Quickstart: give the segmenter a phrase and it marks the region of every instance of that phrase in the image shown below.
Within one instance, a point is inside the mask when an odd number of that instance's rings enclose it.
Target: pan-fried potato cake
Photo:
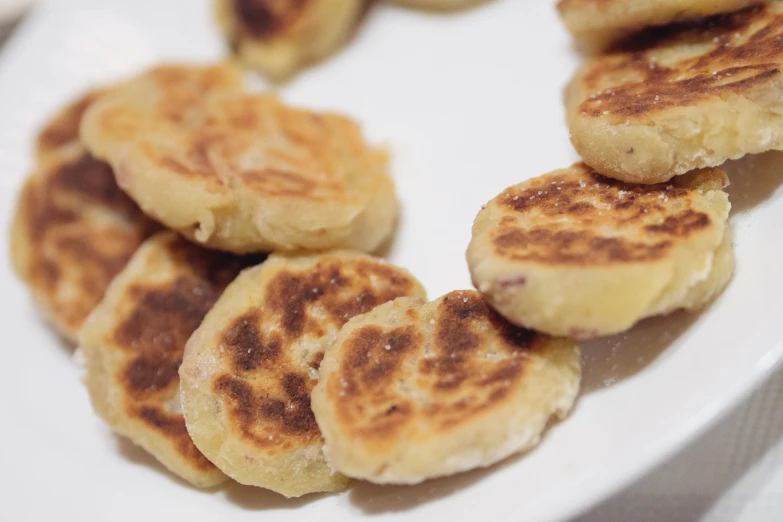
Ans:
[[[273,97],[245,93],[230,89],[215,89],[197,96],[189,96],[208,82],[213,68],[176,67],[153,70],[119,86],[88,110],[82,125],[82,138],[93,153],[115,167],[119,184],[146,213],[190,238],[209,247],[240,253],[279,250],[348,248],[373,252],[390,234],[396,222],[397,204],[393,183],[386,173],[386,154],[365,144],[358,126],[343,116],[288,108]]]
[[[28,286],[37,304],[62,336],[73,343],[85,318],[99,302],[113,277],[119,272],[136,249],[156,227],[120,189],[109,166],[91,157],[79,141],[78,128],[81,115],[98,94],[93,92],[72,103],[45,125],[37,140],[37,165],[24,184],[18,201],[11,232],[11,255],[15,272]]]
[[[87,370],[86,383],[94,409],[112,428],[149,452],[172,472],[199,487],[209,487],[223,482],[227,478],[199,452],[187,433],[180,403],[178,371],[187,340],[225,288],[244,267],[261,258],[247,259],[201,248],[171,232],[161,232],[147,240],[111,284],[104,299],[91,314],[79,334],[79,342],[84,354]]]
[[[649,30],[623,49],[592,59],[576,75],[566,90],[567,118],[573,144],[586,163],[605,175],[627,182],[658,183],[697,168],[717,166],[727,160],[751,153],[783,149],[783,2],[775,1],[730,14],[714,17],[702,22]]]
[[[651,26],[662,26],[678,22],[697,20],[719,14],[732,12],[760,2],[761,0],[661,0],[649,1],[627,0],[558,0],[557,7],[560,16],[573,37],[589,51],[600,51],[618,40]]]
[[[733,272],[734,262],[728,218],[730,204],[723,188],[729,183],[725,173],[717,168],[698,170],[675,179],[672,184],[632,185],[605,178],[583,164],[577,164],[506,189],[483,208],[474,222],[472,239],[466,254],[474,284],[495,309],[513,323],[551,334],[583,339],[625,331],[641,319],[682,308],[694,311],[704,306],[726,286]]]
[[[402,298],[378,307],[346,324],[326,353],[320,369],[321,377],[312,394],[312,407],[325,440],[324,452],[330,466],[345,475],[378,483],[416,484],[426,479],[487,466],[536,445],[551,419],[565,417],[572,408],[579,390],[581,373],[579,347],[571,340],[549,336],[513,326],[502,318],[475,291],[455,291],[427,304],[423,299]]]
[[[365,5],[364,0],[214,0],[216,18],[219,26],[242,63],[261,72],[274,81],[282,81],[288,79],[300,69],[325,58],[347,41],[354,31]]]
[[[424,296],[424,290],[408,272],[366,255],[343,251],[307,256],[274,254],[261,266],[245,271],[228,288],[188,343],[180,372],[182,399],[188,430],[198,448],[225,473],[240,483],[266,488],[289,497],[318,492],[343,490],[349,484],[345,476],[333,473],[324,460],[321,450],[323,441],[310,408],[310,393],[318,378],[318,368],[325,350],[345,322],[387,301],[403,296]]]

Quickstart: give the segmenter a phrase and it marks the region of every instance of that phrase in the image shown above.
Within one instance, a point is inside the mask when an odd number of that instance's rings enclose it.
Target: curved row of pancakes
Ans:
[[[364,11],[374,3],[366,0],[213,0],[214,11],[217,24],[237,57],[245,66],[259,71],[272,81],[283,81],[292,77],[298,70],[322,60],[334,52],[346,42],[356,30]],[[447,10],[463,8],[485,0],[388,0],[395,3],[417,8]]]
[[[490,464],[535,445],[551,419],[567,415],[577,398],[581,368],[576,340],[622,332],[646,316],[705,306],[727,283],[734,269],[725,172],[712,166],[732,156],[776,147],[778,25],[783,2],[771,2],[726,16],[653,31],[626,48],[592,59],[571,84],[567,98],[574,143],[590,166],[580,164],[508,188],[478,214],[467,258],[477,291],[453,292],[427,303],[421,286],[409,273],[355,250],[373,251],[392,231],[397,206],[383,154],[366,146],[355,124],[343,117],[288,108],[272,97],[245,93],[239,70],[230,66],[159,67],[104,92],[89,95],[54,119],[38,140],[38,166],[22,193],[13,236],[15,265],[55,324],[70,338],[77,330],[88,368],[87,385],[95,409],[114,429],[148,450],[173,472],[203,488],[230,478],[289,496],[345,489],[351,477],[382,483],[410,483]],[[669,23],[666,1],[646,23]],[[262,263],[238,253],[277,251]],[[683,16],[702,14],[703,2],[692,0]],[[640,10],[619,31],[635,30]],[[175,231],[151,235],[159,226],[145,214]],[[322,30],[304,17],[303,32]],[[560,9],[577,9],[580,3],[563,1]],[[286,20],[298,20],[296,12],[280,11]]]
[[[39,166],[25,185],[16,217],[12,252],[17,269],[60,331],[80,344],[87,370],[86,382],[93,407],[112,429],[144,448],[172,472],[199,487],[212,487],[230,478],[289,496],[345,489],[351,476],[380,482],[410,483],[491,463],[536,444],[551,417],[561,417],[571,410],[580,383],[579,351],[574,342],[518,328],[505,321],[474,292],[454,293],[425,304],[423,287],[407,272],[358,251],[334,250],[313,254],[285,249],[360,245],[369,250],[388,235],[395,199],[379,153],[368,149],[349,119],[289,109],[273,98],[243,93],[238,69],[228,66],[200,67],[159,67],[112,88],[88,94],[52,119],[38,140]],[[353,413],[384,407],[371,417],[335,415],[345,402],[342,391],[321,393],[320,408],[311,409],[311,395],[320,379],[320,362],[330,352],[340,361],[344,345],[349,359],[324,373],[334,382],[349,381],[368,390],[349,396]],[[351,334],[342,340],[341,328],[355,317],[363,332],[382,332],[361,362],[351,355],[357,342]],[[266,260],[203,247],[239,251],[278,250]],[[329,225],[353,219],[362,224],[345,230]],[[346,448],[363,448],[364,458],[346,458]],[[411,335],[397,335],[398,325]]]

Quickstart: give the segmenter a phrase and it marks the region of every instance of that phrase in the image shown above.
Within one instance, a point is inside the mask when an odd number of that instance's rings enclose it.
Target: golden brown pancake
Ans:
[[[291,498],[313,492],[343,490],[349,482],[343,475],[332,473],[321,452],[323,441],[310,408],[310,393],[318,378],[318,368],[326,348],[335,338],[342,325],[354,316],[367,312],[382,303],[401,296],[424,296],[424,291],[418,282],[406,271],[369,256],[344,251],[305,256],[273,254],[263,265],[246,271],[231,284],[188,342],[180,373],[183,406],[188,429],[197,447],[226,474],[241,483],[266,488]]]
[[[642,318],[683,308],[693,310],[704,306],[729,282],[734,266],[728,218],[730,205],[723,189],[728,183],[725,172],[714,167],[676,178],[671,184],[631,185],[606,178],[581,163],[507,188],[483,208],[475,220],[467,258],[474,283],[491,305],[513,323],[551,334],[586,339],[625,331]]]
[[[11,254],[15,272],[28,286],[36,302],[60,333],[68,340],[74,341],[83,321],[101,299],[112,278],[119,272],[139,245],[156,227],[120,189],[109,166],[91,157],[79,142],[77,120],[97,93],[90,93],[65,109],[45,126],[37,141],[38,164],[35,171],[25,182],[18,201],[11,234]]]
[[[240,61],[247,66],[258,70],[274,81],[286,80],[302,68],[325,58],[336,50],[351,36],[359,19],[365,4],[365,0],[215,0],[216,17],[221,30],[230,42]]]
[[[748,154],[783,148],[783,2],[775,1],[727,15],[714,17],[702,22],[652,29],[611,53],[590,60],[571,81],[566,93],[567,114],[572,143],[585,162],[603,174],[627,182],[658,183],[697,168],[717,166],[727,160]]]
[[[650,1],[628,0],[559,0],[557,4],[558,11],[566,26],[576,40],[588,50],[599,51],[621,38],[628,36],[650,26],[662,26],[678,22],[697,20],[711,16],[731,12],[759,3],[764,0],[656,0]]]
[[[536,445],[551,418],[563,418],[571,409],[578,393],[581,373],[579,349],[574,342],[515,327],[503,319],[474,291],[454,291],[430,303],[414,298],[401,298],[348,321],[327,351],[321,366],[321,377],[312,394],[312,408],[325,440],[324,452],[331,467],[345,475],[375,482],[410,484],[491,464]]]
[[[188,435],[181,409],[178,372],[187,340],[226,287],[246,265],[260,261],[202,249],[171,232],[161,232],[147,240],[113,281],[105,297],[89,317],[79,334],[79,342],[85,357],[87,369],[86,383],[94,409],[112,428],[149,452],[172,472],[199,487],[210,487],[226,480],[225,476],[200,453]]]
[[[232,78],[231,68],[168,67],[156,69],[131,80],[112,91],[87,112],[82,127],[82,137],[92,153],[115,167],[119,184],[149,215],[193,240],[210,247],[239,253],[279,250],[349,248],[372,252],[389,236],[396,222],[397,206],[393,183],[386,174],[386,154],[365,144],[358,126],[343,116],[289,108],[273,97],[250,94],[224,87],[203,88],[217,72]]]

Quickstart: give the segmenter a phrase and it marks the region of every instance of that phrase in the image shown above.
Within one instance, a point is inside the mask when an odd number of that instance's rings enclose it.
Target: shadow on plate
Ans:
[[[128,439],[115,433],[114,435],[118,452],[127,460],[134,465],[143,466],[150,468],[181,486],[185,487],[194,488],[191,484],[171,472],[156,459],[142,448],[136,445]]]
[[[225,498],[232,503],[241,508],[250,511],[259,511],[273,509],[296,509],[325,497],[328,494],[311,494],[296,498],[287,498],[281,495],[266,489],[251,486],[247,486],[231,481],[230,481],[217,488],[222,490]]]
[[[398,0],[393,3],[398,7],[401,7],[406,9],[424,14],[438,16],[462,14],[471,10],[483,7],[493,2],[493,0],[464,0],[451,6],[425,6],[417,5],[411,0]],[[373,3],[377,3],[377,0],[372,0]]]
[[[147,467],[162,475],[181,486],[191,488],[197,491],[213,494],[221,494],[226,500],[243,509],[251,511],[257,511],[275,509],[296,509],[321,498],[326,495],[307,495],[303,497],[290,499],[271,491],[255,487],[242,485],[231,480],[211,488],[202,489],[198,488],[171,472],[149,453],[126,438],[115,434],[117,448],[119,453],[132,464]]]
[[[428,480],[416,485],[379,485],[361,481],[355,482],[349,494],[349,498],[352,504],[362,510],[365,515],[380,515],[385,513],[407,511],[428,503],[456,494],[480,481],[489,475],[500,472],[504,468],[515,465],[520,461],[524,459],[539,446],[546,443],[546,439],[552,428],[562,422],[567,422],[567,418],[563,421],[551,419],[543,433],[540,443],[527,451],[513,455],[491,466],[472,470],[441,478]]]
[[[738,160],[727,162],[723,167],[729,176],[731,183],[727,189],[732,203],[732,215],[745,212],[759,205],[772,196],[783,183],[783,152],[773,151],[762,154],[747,156]]]
[[[605,388],[622,381],[636,374],[654,361],[682,335],[698,318],[700,314],[678,311],[668,315],[646,319],[637,324],[632,330],[621,334],[592,341],[582,345],[583,372],[582,381],[582,395]]]

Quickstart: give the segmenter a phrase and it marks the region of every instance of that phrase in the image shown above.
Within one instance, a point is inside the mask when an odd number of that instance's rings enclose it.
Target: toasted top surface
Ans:
[[[513,326],[493,311],[477,293],[472,291],[454,291],[427,305],[406,308],[397,327],[369,324],[351,331],[338,345],[339,368],[335,376],[324,381],[324,389],[328,400],[336,405],[337,422],[358,439],[381,441],[398,437],[418,423],[426,423],[425,433],[432,434],[453,429],[457,425],[469,422],[508,399],[512,389],[521,385],[525,374],[526,355],[544,347],[547,336]],[[414,365],[415,377],[411,376],[409,365]],[[414,388],[406,393],[405,383]]]
[[[315,413],[327,441],[327,457],[342,471],[375,481],[412,482],[493,462],[534,441],[552,414],[569,410],[579,385],[579,354],[574,343],[513,326],[500,316],[474,291],[454,291],[428,304],[416,299],[398,299],[348,323],[328,351],[321,368],[322,378],[313,395]],[[542,370],[539,358],[547,361]]]
[[[236,251],[254,250],[254,246],[291,249],[303,247],[320,249],[349,244],[351,234],[364,242],[370,235],[377,245],[375,234],[350,229],[380,192],[395,208],[393,187],[385,172],[385,154],[367,147],[356,124],[343,116],[288,108],[272,96],[248,94],[231,87],[237,71],[226,66],[208,68],[186,67],[157,69],[129,81],[105,96],[87,112],[81,134],[91,151],[116,167],[120,184],[146,211],[172,228],[184,230],[200,227],[194,237],[207,243],[213,235],[232,245],[212,245]],[[271,237],[283,231],[304,236],[303,242],[327,241],[330,234],[338,234],[335,244],[299,244],[296,238],[287,243]],[[189,205],[156,196],[173,185],[188,195]],[[384,238],[389,229],[385,221],[376,235]]]
[[[12,252],[17,273],[28,284],[55,324],[67,338],[73,339],[87,316],[98,303],[112,279],[122,268],[139,245],[156,227],[119,188],[108,165],[96,160],[77,144],[72,150],[56,154],[41,166],[26,182],[22,190],[15,219]]]
[[[79,136],[79,130],[83,114],[96,101],[107,91],[104,89],[87,92],[78,99],[70,103],[50,120],[45,125],[38,135],[36,141],[36,154],[39,159],[43,159],[49,155],[80,143]]]
[[[738,10],[761,1],[759,0],[657,0],[653,2],[641,2],[634,0],[558,0],[557,8],[569,30],[577,36],[594,35],[606,39],[606,32],[613,36],[631,33],[649,26],[660,26],[683,21],[697,19]]]
[[[495,255],[512,262],[527,262],[545,265],[599,266],[606,265],[653,262],[668,256],[673,248],[712,228],[725,226],[713,214],[703,196],[705,192],[722,189],[727,183],[726,175],[721,169],[707,169],[677,178],[671,184],[633,185],[605,178],[584,164],[576,164],[571,167],[511,187],[492,200],[482,212],[487,221],[479,226],[492,246]]]
[[[113,283],[106,298],[91,316],[79,337],[88,361],[88,384],[96,406],[107,397],[112,397],[111,414],[96,408],[117,429],[143,445],[170,468],[187,478],[190,473],[215,472],[215,468],[196,448],[187,433],[180,405],[178,372],[186,342],[227,285],[233,280],[242,268],[260,261],[258,257],[244,258],[201,248],[170,232],[160,232],[146,241]],[[143,444],[151,436],[167,441],[166,451],[173,451],[179,454],[176,465],[163,455],[159,445]]]
[[[406,272],[370,257],[349,253],[331,253],[317,256],[298,258],[272,255],[266,263],[247,276],[245,294],[253,297],[253,303],[221,300],[217,307],[219,313],[231,309],[233,318],[220,332],[220,370],[210,377],[214,393],[230,405],[228,436],[239,437],[257,447],[259,452],[271,454],[289,451],[301,445],[322,443],[310,407],[310,395],[327,340],[334,337],[343,324],[356,315],[367,312],[379,304],[403,296],[424,294],[421,285]],[[218,351],[218,344],[210,348]]]
[[[272,40],[294,30],[307,12],[309,6],[313,4],[313,0],[216,0],[220,3],[226,4],[225,8],[231,12],[242,37],[249,37],[263,41]]]
[[[226,291],[189,342],[181,370],[183,399],[188,427],[195,442],[222,470],[240,482],[265,487],[289,496],[335,488],[335,480],[320,454],[322,439],[310,407],[310,393],[317,380],[319,366],[325,349],[346,321],[389,300],[402,296],[425,294],[420,285],[409,273],[368,256],[344,251],[308,256],[272,255],[262,266],[244,272]],[[221,404],[219,418],[206,418],[217,413],[210,405],[216,400]]]
[[[775,1],[728,14],[713,17],[703,21],[650,29],[608,54],[589,61],[575,81],[569,103],[574,111],[583,117],[602,118],[611,123],[642,120],[675,108],[696,106],[703,100],[718,98],[730,94],[747,95],[780,78],[783,53],[783,2]]]
[[[320,114],[285,107],[275,97],[249,94],[229,89],[213,89],[207,85],[215,72],[211,69],[156,70],[132,80],[96,106],[87,117],[99,133],[87,142],[99,140],[110,163],[120,147],[133,149],[164,174],[200,184],[213,193],[228,193],[232,190],[252,191],[259,197],[328,200],[343,197],[349,177],[354,173],[346,170],[340,161],[355,155],[361,156],[364,145],[357,126],[346,118],[330,114]]]

